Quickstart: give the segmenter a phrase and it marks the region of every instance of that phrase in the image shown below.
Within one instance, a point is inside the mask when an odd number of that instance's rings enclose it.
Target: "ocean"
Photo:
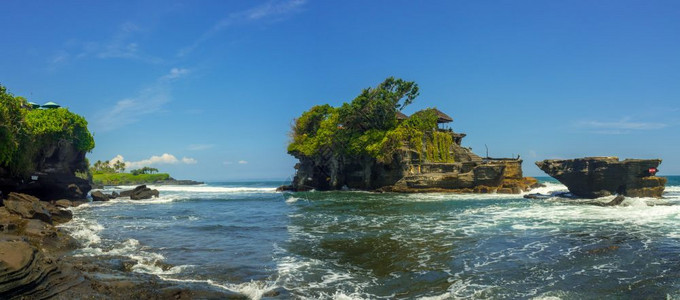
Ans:
[[[664,199],[627,198],[621,207],[602,207],[589,204],[585,201],[555,198],[535,200],[525,199],[520,195],[476,194],[378,194],[363,192],[321,192],[279,193],[274,190],[283,182],[247,182],[211,183],[195,186],[152,186],[160,191],[160,198],[136,201],[120,199],[73,208],[74,220],[62,226],[85,246],[71,254],[77,256],[95,256],[105,259],[115,256],[125,256],[135,261],[132,271],[155,274],[166,280],[205,285],[242,293],[253,299],[260,299],[274,291],[282,298],[309,299],[522,299],[680,298],[680,177],[669,177]],[[543,178],[546,187],[531,192],[548,193],[567,189],[554,180]],[[107,193],[130,186],[105,189]],[[596,200],[602,202],[612,200],[613,196]]]

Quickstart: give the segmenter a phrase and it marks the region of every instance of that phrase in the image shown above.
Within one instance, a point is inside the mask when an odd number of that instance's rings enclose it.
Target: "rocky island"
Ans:
[[[522,176],[522,160],[518,158],[497,159],[479,156],[461,144],[465,134],[455,132],[444,125],[453,121],[451,117],[434,108],[421,110],[407,117],[400,111],[413,102],[419,93],[417,84],[390,77],[376,87],[366,89],[352,101],[339,107],[327,105],[315,106],[297,118],[291,134],[292,140],[288,147],[288,152],[300,161],[295,167],[297,171],[291,185],[279,189],[296,191],[353,189],[392,192],[444,192],[467,193],[520,193],[537,185],[537,179]]]
[[[579,197],[588,198],[597,198],[617,194],[622,196],[639,197],[653,197],[658,198],[662,197],[667,178],[654,176],[661,161],[660,159],[627,159],[620,161],[618,157],[588,157],[584,158],[560,160],[556,159],[540,161],[535,163],[539,168],[565,185],[571,193]]]

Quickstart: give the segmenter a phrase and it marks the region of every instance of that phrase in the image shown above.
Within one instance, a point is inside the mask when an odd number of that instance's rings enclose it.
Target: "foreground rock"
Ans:
[[[539,168],[565,185],[573,195],[585,198],[597,198],[616,194],[633,197],[653,197],[658,198],[662,197],[667,179],[662,177],[653,176],[662,160],[658,159],[628,159],[621,161],[616,157],[588,157],[579,159],[559,160],[547,160],[535,162]]]
[[[10,213],[15,214],[25,219],[38,219],[52,224],[51,215],[48,209],[43,206],[38,198],[29,195],[17,193],[9,193],[8,199],[4,200],[4,206]]]
[[[136,187],[132,190],[129,190],[120,192],[120,197],[130,197],[130,199],[134,200],[138,200],[149,199],[153,197],[159,197],[159,191],[155,189],[151,189],[149,188],[145,185],[141,185]]]
[[[109,201],[111,198],[111,196],[103,193],[104,192],[98,191],[92,191],[91,194],[92,200],[96,202]]]

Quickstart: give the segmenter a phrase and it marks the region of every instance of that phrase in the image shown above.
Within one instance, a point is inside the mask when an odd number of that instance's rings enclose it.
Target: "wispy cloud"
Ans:
[[[234,162],[230,161],[225,161],[222,163],[226,166],[229,166],[234,164]],[[235,163],[243,165],[245,164],[248,164],[248,161],[242,160],[240,160]]]
[[[645,122],[633,121],[629,118],[624,118],[618,121],[612,121],[606,122],[593,120],[585,121],[581,121],[575,124],[575,127],[587,130],[593,133],[604,134],[627,134],[635,131],[656,130],[668,127],[669,124],[657,122]]]
[[[190,71],[188,69],[182,68],[172,68],[168,74],[162,77],[162,79],[167,80],[171,80],[180,78],[188,74],[189,74]]]
[[[303,6],[307,0],[289,0],[287,1],[271,1],[262,5],[258,6],[242,11],[231,13],[224,18],[216,22],[210,29],[205,32],[195,41],[190,45],[181,49],[177,55],[184,56],[192,52],[203,43],[219,33],[233,26],[241,24],[246,24],[254,22],[274,22],[285,18],[301,11]]]
[[[210,149],[214,147],[214,144],[190,144],[187,149],[193,151],[198,151]]]
[[[92,126],[95,131],[104,132],[109,131],[131,124],[138,122],[144,116],[158,112],[162,110],[164,105],[171,100],[171,89],[170,82],[189,73],[188,69],[172,68],[169,73],[158,78],[155,83],[143,89],[135,96],[119,100],[112,107],[108,107],[97,113],[93,119]]]
[[[66,42],[65,49],[60,50],[50,59],[50,63],[53,68],[67,63],[74,60],[87,58],[110,59],[130,59],[155,64],[163,62],[161,58],[144,53],[140,46],[139,42],[135,40],[136,35],[143,30],[133,22],[126,22],[121,24],[117,30],[108,38],[97,41],[84,41],[70,40]]]
[[[176,164],[180,163],[185,164],[196,164],[198,161],[192,158],[184,157],[181,160],[171,154],[165,153],[159,156],[155,155],[143,160],[137,161],[125,161],[123,156],[120,154],[108,161],[112,164],[116,162],[121,161],[125,163],[126,169],[137,169],[142,167],[149,166],[167,164]]]

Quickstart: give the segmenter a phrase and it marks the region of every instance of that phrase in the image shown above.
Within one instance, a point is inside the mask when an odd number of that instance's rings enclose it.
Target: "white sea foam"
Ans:
[[[530,194],[537,193],[549,195],[554,193],[557,192],[568,192],[568,188],[564,185],[559,183],[545,182],[543,182],[544,187],[535,188],[523,193],[524,194]]]
[[[70,235],[82,243],[84,247],[90,247],[101,242],[101,237],[97,234],[105,228],[94,220],[78,217],[74,217],[71,222],[65,223],[58,226],[65,229],[70,232]]]
[[[300,198],[291,196],[288,196],[285,201],[287,203],[294,203],[301,199]]]
[[[268,193],[276,193],[276,188],[272,187],[231,187],[211,186],[207,185],[187,186],[181,186],[165,185],[155,186],[149,185],[150,188],[159,190],[161,192],[178,192],[201,193]]]

